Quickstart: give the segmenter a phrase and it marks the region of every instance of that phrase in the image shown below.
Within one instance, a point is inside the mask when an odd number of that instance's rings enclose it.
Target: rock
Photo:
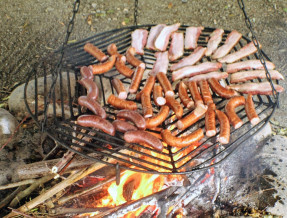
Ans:
[[[4,109],[0,108],[0,146],[2,147],[9,139],[19,124],[16,118],[8,111]],[[15,140],[17,136],[17,132],[16,134],[12,140],[9,144],[12,144]]]

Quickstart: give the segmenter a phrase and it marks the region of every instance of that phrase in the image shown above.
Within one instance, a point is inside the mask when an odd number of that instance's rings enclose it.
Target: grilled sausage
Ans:
[[[206,136],[210,137],[216,135],[215,115],[215,111],[216,107],[214,103],[210,103],[208,106],[208,108],[205,115],[205,122]]]
[[[121,99],[112,94],[111,94],[107,100],[107,103],[115,107],[115,108],[122,109],[136,110],[137,108],[137,106],[135,102]]]
[[[95,100],[98,98],[99,93],[99,89],[95,82],[93,80],[85,78],[81,78],[83,79],[79,80],[79,83],[87,89],[87,97],[92,99]]]
[[[150,95],[155,82],[155,76],[151,75],[147,78],[147,79],[145,83],[145,85],[143,89],[135,95],[137,96],[135,98],[138,102],[141,98],[141,94],[144,92],[149,95]]]
[[[204,104],[208,105],[212,103],[213,103],[213,101],[210,91],[209,86],[207,80],[201,80],[199,83],[199,88],[200,86],[201,93],[203,100]]]
[[[187,91],[187,86],[183,83],[185,82],[180,81],[182,82],[179,83],[178,94],[184,106],[190,109],[190,108],[194,107],[194,103],[192,99],[189,98]]]
[[[230,124],[228,118],[225,113],[219,110],[215,110],[218,121],[219,119],[220,125],[220,133],[217,139],[217,141],[221,143],[222,144],[228,144],[230,139]]]
[[[126,57],[124,56],[119,55],[116,60],[115,65],[115,67],[119,73],[123,75],[128,78],[131,78],[133,73],[135,72],[125,64],[126,60]]]
[[[196,122],[205,114],[207,110],[207,106],[206,106],[202,104],[198,104],[194,110],[189,114],[183,118],[177,121],[176,125],[179,130],[183,130],[194,124]]]
[[[110,44],[107,48],[107,51],[110,56],[114,55],[119,56],[120,56],[120,55],[117,50],[117,47],[115,43]]]
[[[80,68],[80,72],[82,77],[85,78],[93,80],[94,77],[92,69],[89,65],[89,67],[85,66],[84,66]]]
[[[138,129],[143,130],[146,128],[146,122],[144,118],[143,118],[141,114],[140,115],[137,111],[129,110],[122,110],[117,113],[117,118],[120,118],[128,120],[133,122],[138,128]]]
[[[77,124],[81,126],[88,127],[96,128],[101,130],[106,133],[113,136],[115,135],[115,129],[114,127],[109,121],[102,118],[96,115],[82,115],[78,117],[76,123]]]
[[[141,95],[141,103],[142,105],[144,118],[147,118],[152,117],[153,113],[153,110],[150,97],[150,94],[149,94],[145,92],[144,91]]]
[[[225,107],[225,111],[228,117],[230,122],[234,127],[235,129],[239,128],[243,125],[243,121],[238,117],[235,111],[235,108],[241,105],[245,105],[245,100],[244,96],[234,96],[236,97],[232,97],[227,103]]]
[[[137,127],[136,127],[130,123],[127,122],[122,120],[114,120],[116,121],[112,121],[114,122],[112,123],[116,130],[120,132],[124,133],[128,131],[138,130],[137,129]]]
[[[154,128],[160,125],[165,121],[169,114],[169,110],[170,110],[168,106],[164,105],[163,105],[160,110],[158,114],[157,115],[150,118],[147,118],[146,121],[146,128],[150,129],[153,128]]]
[[[162,87],[159,85],[154,85],[153,94],[153,99],[154,101],[157,106],[161,106],[166,104],[166,99],[163,97],[162,92]]]
[[[155,136],[151,134],[148,132],[141,130],[137,130],[135,131],[129,131],[124,134],[124,140],[129,143],[136,143],[146,145],[148,145],[160,151],[162,151],[163,147],[163,145],[161,141]]]
[[[200,128],[195,131],[185,136],[179,137],[173,136],[169,130],[163,130],[161,133],[163,141],[167,143],[169,145],[175,147],[184,147],[189,146],[203,138],[204,136],[203,130]]]
[[[94,45],[90,43],[86,43],[84,46],[84,50],[88,53],[95,57],[95,58],[101,62],[102,62],[108,59],[108,55],[107,57],[99,48]]]
[[[195,103],[195,107],[196,106],[200,104],[203,104],[203,101],[199,92],[198,87],[196,82],[192,81],[191,81],[189,82],[188,83],[188,87],[190,91],[192,97]]]
[[[112,84],[118,94],[118,97],[121,99],[126,99],[127,97],[127,93],[125,88],[123,84],[120,79],[116,78],[115,77],[112,81]]]
[[[181,119],[181,118],[183,114],[183,109],[181,105],[174,97],[175,96],[166,96],[166,104],[173,112],[174,110],[175,116],[176,114],[177,119]]]
[[[156,74],[157,78],[163,89],[165,94],[165,96],[174,96],[174,94],[172,86],[165,73],[161,72],[160,72],[157,75]]]
[[[141,64],[144,63],[138,59],[134,56],[136,53],[136,49],[132,47],[130,47],[126,52],[126,56],[127,62],[131,64],[132,66],[137,67]]]
[[[115,63],[116,59],[116,55],[112,55],[110,59],[110,60],[107,61],[103,63],[91,65],[91,66],[93,70],[93,74],[102,74],[106,72],[107,72],[112,69]]]
[[[259,123],[260,121],[260,119],[257,114],[255,108],[254,103],[252,97],[251,93],[250,95],[249,93],[246,100],[245,109],[246,113],[248,118],[252,125],[255,125]]]
[[[101,118],[105,119],[107,116],[105,111],[97,101],[87,97],[88,96],[80,96],[78,99],[78,104],[82,106],[87,108],[95,114],[100,116]]]
[[[145,68],[145,64],[143,63],[141,63],[137,68],[135,71],[134,75],[133,75],[129,90],[130,93],[136,93],[140,84],[141,80],[142,80]]]
[[[210,79],[208,79],[208,83],[209,83],[212,90],[221,97],[226,98],[228,99],[233,97],[235,96],[239,96],[239,93],[234,90],[225,88],[226,87],[221,86],[219,82],[217,82],[219,81],[213,78]]]

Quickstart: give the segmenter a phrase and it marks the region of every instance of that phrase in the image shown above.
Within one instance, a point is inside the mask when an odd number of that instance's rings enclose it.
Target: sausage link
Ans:
[[[228,144],[230,139],[230,124],[228,118],[225,113],[219,110],[215,110],[218,121],[219,119],[220,127],[220,133],[217,139],[217,141],[221,143],[222,144]]]
[[[252,125],[255,125],[259,123],[260,121],[260,119],[257,114],[255,108],[254,103],[252,97],[251,93],[250,95],[249,93],[246,100],[245,109],[246,113],[248,118]]]
[[[131,47],[127,50],[126,55],[127,62],[131,64],[132,66],[137,67],[141,64],[144,63],[138,59],[134,56],[136,53],[136,49],[133,47]]]
[[[205,122],[206,136],[210,137],[216,135],[216,127],[215,122],[216,124],[215,117],[215,111],[216,107],[214,103],[210,103],[208,106],[208,108],[205,115]]]
[[[102,74],[106,72],[107,72],[112,69],[115,63],[116,59],[116,55],[112,55],[110,59],[110,60],[107,61],[103,63],[91,65],[91,66],[93,70],[93,74]]]
[[[140,115],[137,111],[127,110],[122,110],[117,113],[117,118],[122,118],[133,122],[138,128],[138,129],[143,130],[146,128],[146,122],[144,118],[143,118],[141,114]]]
[[[84,50],[88,53],[95,57],[95,58],[101,62],[102,62],[108,59],[108,55],[107,57],[99,48],[94,45],[90,43],[86,43],[84,46]]]
[[[189,98],[187,91],[187,86],[183,83],[185,82],[180,81],[182,82],[179,83],[178,94],[184,106],[190,109],[190,108],[194,107],[194,103],[192,99]]]
[[[176,125],[179,130],[183,130],[189,127],[195,123],[205,114],[207,110],[207,106],[206,106],[202,104],[198,104],[194,110],[189,114],[183,118],[177,121]]]
[[[122,120],[114,120],[116,121],[112,121],[114,122],[112,123],[116,130],[120,132],[125,133],[125,132],[130,131],[137,130],[137,127],[136,127],[130,123]]]
[[[81,78],[83,79],[79,80],[79,83],[87,89],[87,94],[88,98],[90,98],[94,100],[96,100],[98,97],[99,93],[99,89],[95,82],[93,80],[85,78]]]
[[[124,134],[124,140],[129,143],[136,143],[144,145],[148,145],[160,151],[162,151],[163,147],[163,145],[161,141],[157,137],[153,135],[148,132],[141,130],[137,130],[135,131],[129,131]]]
[[[129,92],[134,94],[135,93],[137,92],[138,88],[143,77],[143,76],[145,69],[145,64],[143,63],[139,65],[135,71],[135,72],[132,79],[129,90]]]
[[[112,84],[115,89],[117,93],[119,98],[122,99],[126,99],[127,97],[127,93],[125,88],[123,84],[120,79],[116,78],[115,77],[112,81]]]
[[[115,65],[115,67],[119,73],[120,73],[126,77],[131,78],[134,72],[132,69],[127,66],[126,67],[125,61],[126,63],[126,57],[124,56],[119,55],[116,60]]]
[[[149,94],[145,92],[144,91],[141,95],[141,103],[142,105],[144,118],[147,118],[152,117],[153,113],[153,110],[150,97],[150,94]]]
[[[95,114],[98,115],[104,119],[107,117],[106,113],[105,111],[97,101],[87,97],[88,96],[80,96],[78,99],[78,104],[82,106],[87,108]]]
[[[147,118],[146,121],[146,128],[150,128],[148,129],[154,128],[162,124],[168,116],[169,114],[169,110],[170,110],[168,106],[164,105],[163,105],[160,110],[158,114],[157,115],[150,118]]]
[[[183,109],[181,105],[174,97],[175,96],[166,96],[166,104],[173,112],[174,110],[175,116],[176,114],[177,119],[181,119],[181,118],[183,114]]]
[[[244,96],[235,96],[228,100],[228,101],[225,107],[225,111],[228,117],[230,122],[234,127],[235,129],[239,128],[243,125],[243,121],[238,117],[235,111],[235,108],[241,105],[245,105],[245,100]]]
[[[115,107],[115,108],[122,109],[136,110],[137,108],[137,106],[135,102],[121,99],[112,94],[111,94],[107,100],[107,103]]]
[[[195,107],[196,106],[200,104],[203,104],[203,102],[202,98],[198,89],[197,83],[195,81],[191,81],[189,82],[188,83],[188,87],[190,91],[192,97],[195,103]]]
[[[212,90],[221,97],[226,98],[228,99],[233,97],[235,96],[239,96],[239,93],[234,90],[225,88],[226,87],[221,86],[221,85],[218,81],[217,79],[213,78],[209,79],[208,78],[208,82]]]
[[[82,77],[85,78],[93,80],[94,76],[93,74],[92,67],[91,67],[84,66],[80,68],[80,72]]]
[[[78,117],[76,123],[77,124],[81,126],[95,128],[99,129],[108,134],[114,136],[115,134],[115,129],[114,127],[109,121],[102,118],[96,115],[82,115]]]
[[[161,106],[166,104],[166,99],[163,97],[162,92],[163,89],[162,88],[160,85],[154,85],[153,92],[153,98],[154,102],[157,106]]]
[[[210,91],[209,85],[207,81],[208,80],[201,80],[199,83],[199,88],[200,86],[201,93],[204,103],[204,104],[208,105],[212,103],[213,103],[213,101]]]
[[[117,50],[117,47],[115,43],[110,44],[107,48],[107,51],[110,56],[114,55],[119,56],[120,56],[120,55]]]
[[[189,146],[203,138],[204,136],[203,130],[200,128],[195,131],[185,136],[179,137],[173,136],[171,132],[168,130],[167,129],[162,131],[161,133],[163,141],[167,143],[169,145],[175,147],[184,147]]]
[[[172,86],[165,73],[161,72],[159,72],[156,76],[164,91],[166,97],[167,96],[174,96],[174,92]]]
[[[144,92],[149,95],[150,95],[153,87],[155,83],[155,76],[151,75],[147,78],[144,88],[141,91],[137,93],[135,98],[137,101],[141,100],[141,96],[143,92]]]

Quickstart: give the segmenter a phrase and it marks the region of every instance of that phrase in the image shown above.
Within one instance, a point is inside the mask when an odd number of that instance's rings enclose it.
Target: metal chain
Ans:
[[[138,18],[138,0],[135,0],[134,9],[134,25],[137,26],[138,26],[137,20]]]
[[[53,90],[54,92],[56,82],[59,74],[62,68],[62,63],[65,51],[65,49],[68,43],[69,38],[72,32],[74,27],[74,23],[75,17],[79,9],[80,4],[80,0],[75,0],[74,4],[73,5],[73,13],[68,25],[67,28],[65,39],[62,45],[60,52],[60,57],[58,62],[56,66],[54,72],[53,70],[52,77],[53,81],[50,88],[47,102],[45,102],[44,111],[45,112],[44,117],[42,124],[42,131],[44,130],[44,126],[46,122],[47,118],[47,108],[50,102],[50,101],[52,94]]]
[[[267,79],[270,84],[272,88],[272,93],[277,103],[278,97],[278,93],[275,88],[271,78],[271,76],[266,65],[266,62],[261,49],[260,50],[260,45],[258,41],[256,35],[255,37],[255,32],[254,32],[252,24],[249,17],[248,16],[246,12],[245,7],[243,0],[238,0],[239,7],[240,7],[243,12],[245,18],[245,22],[247,27],[250,31],[252,36],[252,40],[257,49],[257,50],[259,54],[259,59],[265,70],[266,75]]]

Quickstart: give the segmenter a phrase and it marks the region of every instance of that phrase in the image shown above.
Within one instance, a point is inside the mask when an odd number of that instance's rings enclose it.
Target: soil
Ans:
[[[45,59],[61,46],[64,40],[69,20],[72,15],[73,1],[64,0],[60,1],[53,0],[49,1],[33,0],[17,0],[11,1],[3,0],[0,9],[0,90],[0,107],[8,109],[7,104],[7,98],[13,89],[24,82],[29,71],[33,68],[33,64]],[[157,0],[139,1],[138,10],[138,24],[154,24],[161,23],[172,24],[177,22],[192,26],[216,27],[231,30],[236,29],[244,35],[250,37],[250,33],[245,23],[243,14],[238,5],[237,1],[205,0],[198,1],[186,0]],[[286,76],[287,58],[287,0],[245,0],[246,11],[250,18],[255,30],[258,39],[262,45],[264,51],[271,58],[279,72]],[[87,0],[81,2],[76,18],[73,31],[68,42],[75,42],[105,31],[126,26],[134,25],[134,0],[109,1],[103,0]],[[41,140],[41,132],[36,128],[22,130],[19,142],[8,148],[2,153],[0,161],[17,160],[25,162],[30,161],[31,155],[36,160],[41,158],[41,153],[39,145]],[[280,95],[280,105],[272,119],[278,122],[280,126],[287,127],[287,100],[286,91]],[[282,82],[283,87],[287,90],[286,82]]]

